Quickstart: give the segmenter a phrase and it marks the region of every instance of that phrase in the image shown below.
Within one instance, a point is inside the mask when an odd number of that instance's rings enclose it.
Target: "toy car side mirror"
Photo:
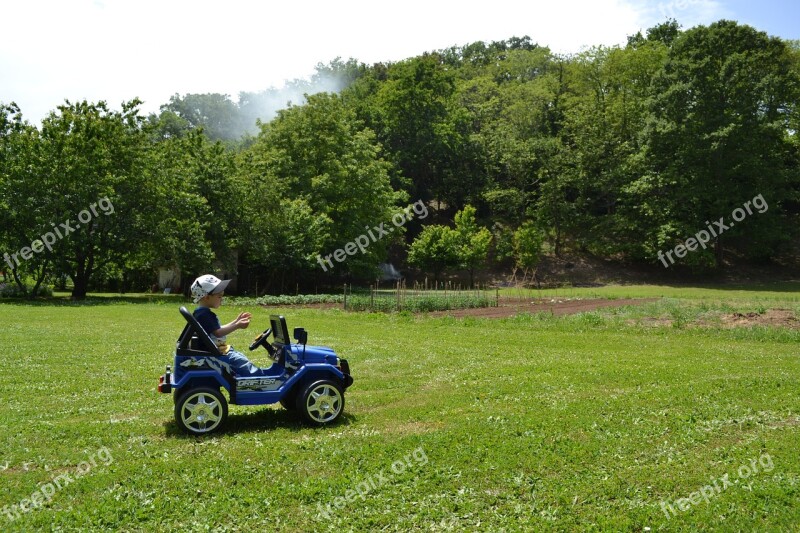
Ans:
[[[308,336],[307,332],[304,328],[298,327],[293,329],[293,335],[294,339],[298,341],[298,343],[305,345],[307,344],[307,340]]]

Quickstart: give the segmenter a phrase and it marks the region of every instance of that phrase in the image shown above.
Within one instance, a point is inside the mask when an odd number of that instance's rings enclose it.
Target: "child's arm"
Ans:
[[[233,321],[221,327],[212,333],[218,337],[222,337],[238,329],[246,329],[249,325],[251,318],[251,313],[243,312]]]

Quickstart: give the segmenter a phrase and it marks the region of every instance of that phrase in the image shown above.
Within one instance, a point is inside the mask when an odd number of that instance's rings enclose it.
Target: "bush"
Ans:
[[[40,286],[36,295],[32,295],[33,286],[25,284],[25,294],[16,283],[2,283],[0,286],[0,297],[5,298],[41,297],[52,297],[53,293],[53,288],[45,285]]]
[[[369,295],[353,295],[348,297],[347,304],[347,311],[374,311],[383,312],[408,311],[417,313],[424,312],[446,311],[456,309],[491,307],[494,300],[483,296],[470,295],[454,296],[425,295],[402,298],[399,307],[396,297],[376,297],[371,299]]]
[[[306,305],[324,303],[340,303],[344,300],[342,295],[324,294],[315,294],[313,295],[285,295],[275,296],[267,295],[255,298],[248,297],[236,298],[226,298],[226,305],[242,306],[265,305],[271,306],[284,305]]]

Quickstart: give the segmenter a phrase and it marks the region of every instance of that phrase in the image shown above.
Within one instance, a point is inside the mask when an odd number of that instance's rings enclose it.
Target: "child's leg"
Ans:
[[[263,370],[254,365],[248,358],[241,353],[232,349],[225,356],[220,359],[226,360],[233,368],[237,376],[259,376],[264,375]]]

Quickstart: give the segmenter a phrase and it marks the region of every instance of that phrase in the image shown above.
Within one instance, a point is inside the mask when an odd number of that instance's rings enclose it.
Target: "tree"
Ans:
[[[300,200],[311,210],[309,216],[327,228],[320,241],[318,253],[324,256],[337,250],[375,226],[390,220],[395,205],[407,199],[406,195],[393,190],[390,183],[391,164],[380,158],[381,147],[376,141],[374,133],[363,125],[337,95],[322,93],[308,96],[308,104],[280,111],[277,118],[264,126],[256,141],[241,157],[240,168],[245,184],[273,184],[281,195],[277,201]],[[373,241],[365,252],[349,257],[344,263],[330,263],[335,273],[372,277],[379,263],[384,260],[390,238]]]
[[[229,94],[209,93],[207,94],[187,94],[183,96],[176,94],[170,97],[170,102],[161,106],[162,113],[173,114],[178,117],[192,128],[203,128],[208,136],[212,140],[232,141],[240,138],[245,131],[239,108],[236,103],[231,100]],[[171,121],[170,125],[173,129],[179,122]]]
[[[527,221],[514,232],[514,247],[516,263],[517,268],[524,268],[523,284],[530,269],[534,270],[533,278],[536,278],[535,269],[540,259],[544,237],[540,229],[535,226],[531,221]]]
[[[487,228],[478,226],[475,217],[476,209],[469,204],[455,214],[456,252],[460,265],[469,271],[470,277],[470,286],[474,285],[474,272],[477,267],[486,261],[492,239],[492,234]]]
[[[47,187],[43,184],[40,169],[40,140],[38,131],[24,120],[18,106],[13,103],[7,105],[0,104],[0,244],[3,250],[3,260],[0,267],[6,275],[10,274],[21,294],[35,297],[42,286],[53,272],[54,259],[50,249],[44,247],[40,239],[42,232],[50,229],[47,223],[52,220],[51,199]],[[35,284],[29,294],[25,281],[26,276],[32,276]]]
[[[456,266],[459,260],[458,251],[458,240],[456,232],[447,226],[437,225],[430,225],[425,227],[409,247],[408,260],[409,264],[414,265],[423,270],[434,273],[434,282],[438,282],[439,277],[445,269]]]
[[[148,150],[142,194],[147,199],[148,209],[139,215],[143,225],[149,228],[147,240],[141,240],[125,259],[125,274],[152,272],[160,268],[178,269],[185,283],[195,276],[213,269],[214,261],[217,257],[227,270],[234,271],[236,266],[231,256],[239,238],[239,234],[230,232],[240,218],[235,212],[243,198],[232,191],[229,161],[214,162],[215,148],[200,130],[190,130],[181,136],[162,139]],[[160,124],[155,124],[154,129],[160,132]],[[220,166],[222,170],[212,171]]]
[[[780,204],[792,195],[792,183],[797,183],[797,163],[788,154],[792,151],[790,129],[791,115],[798,98],[799,79],[792,69],[791,54],[785,42],[750,27],[723,20],[706,27],[700,26],[682,33],[673,43],[666,63],[654,82],[656,93],[651,103],[644,150],[645,172],[629,189],[638,205],[636,220],[647,237],[648,255],[653,258],[658,250],[671,248],[679,241],[709,225],[706,221],[730,214],[732,210],[760,194],[769,202],[769,212],[749,219],[714,238],[713,260],[717,268],[723,267],[725,242],[739,239],[748,246],[750,257],[768,258],[789,237]],[[689,260],[696,260],[702,253],[690,254]]]
[[[290,193],[275,175],[267,173],[251,177],[242,207],[243,229],[243,248],[250,263],[260,265],[267,282],[261,285],[265,290],[271,289],[283,293],[297,283],[317,265],[316,257],[324,250],[323,246],[330,238],[330,229],[332,222],[326,214],[315,213],[304,198],[289,199]]]
[[[450,145],[460,142],[458,129],[449,119],[448,111],[455,88],[453,76],[444,67],[438,54],[426,54],[392,65],[388,71],[388,79],[381,84],[376,98],[379,124],[375,125],[380,139],[403,175],[410,179],[412,183],[409,192],[412,197],[427,202],[432,199],[441,199],[442,195],[447,193],[443,185],[449,168],[454,161],[448,157]]]
[[[144,169],[147,138],[142,129],[143,118],[138,114],[139,100],[122,103],[122,111],[111,111],[105,102],[89,103],[85,101],[73,104],[68,101],[42,121],[40,166],[36,184],[40,194],[20,200],[17,210],[46,210],[50,226],[38,227],[39,232],[52,230],[62,224],[63,234],[51,248],[57,268],[73,278],[73,299],[84,299],[90,284],[96,274],[111,264],[123,265],[125,257],[141,243],[149,228],[143,224],[142,214],[148,211],[148,198],[141,193],[147,190]]]

